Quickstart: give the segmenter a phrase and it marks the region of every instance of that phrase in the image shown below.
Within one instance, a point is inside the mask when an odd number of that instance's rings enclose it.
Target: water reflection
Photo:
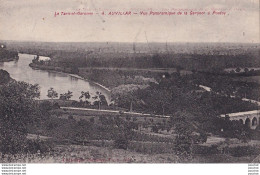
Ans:
[[[109,92],[102,88],[91,83],[91,85],[88,81],[82,80],[64,73],[59,73],[57,72],[32,69],[29,65],[34,57],[34,55],[24,54],[19,54],[19,60],[10,62],[0,63],[0,69],[4,69],[10,73],[11,77],[18,81],[24,81],[32,84],[36,84],[36,83],[40,85],[41,96],[39,97],[42,99],[47,99],[47,91],[52,87],[59,94],[68,92],[68,90],[73,92],[73,95],[71,99],[75,100],[79,100],[79,96],[81,95],[81,91],[89,91],[91,95],[95,95],[96,91],[101,92],[110,102],[110,97]]]
[[[78,78],[71,76],[70,75],[71,81],[76,81],[77,83],[78,79]]]
[[[56,76],[57,75],[51,72],[48,72],[48,77],[51,78],[55,78]]]

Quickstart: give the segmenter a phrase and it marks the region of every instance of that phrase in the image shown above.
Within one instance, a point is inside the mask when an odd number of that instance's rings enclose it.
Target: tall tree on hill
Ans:
[[[181,158],[188,158],[192,159],[193,155],[193,146],[199,142],[206,142],[207,138],[207,135],[202,131],[200,129],[197,125],[195,121],[195,117],[190,114],[183,111],[174,114],[171,118],[171,123],[174,128],[174,132],[176,136],[175,141],[175,150],[177,155]]]
[[[0,87],[0,151],[4,154],[10,153],[11,154],[15,154],[24,150],[26,143],[26,138],[28,131],[28,126],[36,120],[37,116],[37,105],[34,100],[35,98],[39,98],[40,94],[38,85],[33,85],[23,82],[11,82]]]

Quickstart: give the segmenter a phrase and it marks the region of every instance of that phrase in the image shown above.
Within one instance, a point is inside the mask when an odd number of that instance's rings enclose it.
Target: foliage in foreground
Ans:
[[[37,113],[37,105],[33,99],[38,98],[40,94],[39,93],[39,85],[33,85],[23,82],[19,82],[13,81],[11,82],[0,86],[0,151],[3,153],[12,153],[12,154],[23,151],[26,146],[26,136],[28,132],[28,126],[33,124],[39,115]]]

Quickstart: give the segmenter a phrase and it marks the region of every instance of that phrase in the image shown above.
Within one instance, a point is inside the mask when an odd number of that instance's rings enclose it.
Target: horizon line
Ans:
[[[144,43],[148,44],[146,43],[187,43],[185,44],[192,43],[208,43],[213,44],[220,43],[225,44],[223,43],[232,44],[260,44],[260,42],[229,42],[231,41],[223,42],[202,42],[184,41],[174,41],[170,42],[166,41],[164,42],[160,41],[138,42],[122,41],[123,42],[117,41],[42,41],[24,40],[4,40],[0,39],[0,41],[11,42],[27,42],[50,43],[140,43],[140,44]]]

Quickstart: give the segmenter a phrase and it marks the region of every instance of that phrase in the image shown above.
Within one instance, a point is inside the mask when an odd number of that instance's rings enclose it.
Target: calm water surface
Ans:
[[[18,81],[24,81],[31,84],[39,84],[41,94],[40,99],[48,99],[47,94],[47,90],[51,87],[60,94],[68,91],[68,90],[73,92],[73,95],[71,99],[75,100],[79,100],[79,96],[81,95],[81,91],[89,91],[93,97],[97,91],[101,92],[105,96],[108,101],[110,101],[110,96],[108,91],[94,84],[89,82],[69,75],[64,73],[52,72],[41,70],[32,69],[29,65],[34,57],[36,55],[24,54],[19,54],[19,60],[15,61],[0,63],[0,69],[3,69],[9,72],[10,76],[14,79]]]

